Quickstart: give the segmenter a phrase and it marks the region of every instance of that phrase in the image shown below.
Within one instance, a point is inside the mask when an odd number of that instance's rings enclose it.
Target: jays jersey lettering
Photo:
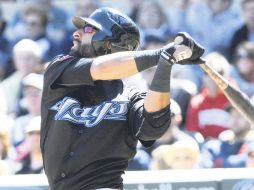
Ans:
[[[131,88],[124,87],[122,80],[102,81],[93,81],[90,74],[90,68],[92,63],[92,59],[79,58],[66,55],[60,55],[50,64],[45,73],[42,103],[42,118],[41,141],[41,147],[43,155],[44,167],[49,183],[51,190],[90,190],[100,188],[123,188],[122,180],[121,176],[128,165],[128,160],[135,156],[137,141],[139,140],[146,146],[151,145],[154,141],[166,131],[170,121],[170,111],[168,107],[156,113],[147,113],[143,108],[143,104],[145,93],[140,93]]]

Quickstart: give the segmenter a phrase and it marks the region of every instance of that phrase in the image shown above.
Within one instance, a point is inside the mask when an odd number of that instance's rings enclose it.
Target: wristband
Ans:
[[[150,90],[158,92],[169,92],[170,90],[170,79],[171,71],[173,63],[165,59],[165,55],[161,55],[159,60],[157,68],[153,79],[150,88]],[[162,53],[166,54],[168,53],[164,52]],[[168,56],[170,56],[169,54]]]
[[[155,49],[157,50],[152,50],[136,51],[134,57],[135,63],[136,61],[137,70],[140,72],[145,70],[156,65],[157,65],[158,62],[160,57],[161,49]]]

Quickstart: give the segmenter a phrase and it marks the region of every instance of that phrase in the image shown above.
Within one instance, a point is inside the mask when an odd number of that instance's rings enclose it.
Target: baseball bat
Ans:
[[[226,79],[216,71],[210,66],[206,63],[202,64],[200,64],[200,66],[212,79],[218,86],[223,92],[231,103],[235,109],[236,109],[249,121],[252,126],[254,126],[254,105],[252,105],[248,97],[242,92],[230,84],[228,80]]]

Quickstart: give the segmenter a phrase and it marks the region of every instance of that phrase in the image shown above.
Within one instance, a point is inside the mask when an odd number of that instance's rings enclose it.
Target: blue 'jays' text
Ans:
[[[49,109],[53,110],[58,112],[55,116],[55,120],[65,120],[88,127],[93,127],[97,125],[98,123],[104,119],[111,120],[126,120],[126,115],[128,111],[128,102],[126,101],[114,101],[104,102],[101,104],[96,106],[90,107],[82,107],[80,103],[76,99],[69,97],[65,97],[65,98],[58,102]]]

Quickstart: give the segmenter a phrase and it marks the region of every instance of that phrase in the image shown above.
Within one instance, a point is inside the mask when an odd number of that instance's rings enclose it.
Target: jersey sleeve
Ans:
[[[144,107],[144,99],[146,95],[146,93],[131,92],[130,102],[129,123],[130,126],[133,132],[134,137],[138,139],[145,147],[149,147],[150,146],[154,143],[156,139],[160,138],[168,128],[170,126],[171,118],[170,106],[168,106],[159,111],[150,113],[145,110]]]
[[[65,87],[71,86],[75,86],[86,85],[93,86],[94,84],[94,82],[91,76],[90,69],[93,59],[83,58],[70,62],[72,63],[68,64],[56,81],[57,84],[61,86],[67,86]]]

